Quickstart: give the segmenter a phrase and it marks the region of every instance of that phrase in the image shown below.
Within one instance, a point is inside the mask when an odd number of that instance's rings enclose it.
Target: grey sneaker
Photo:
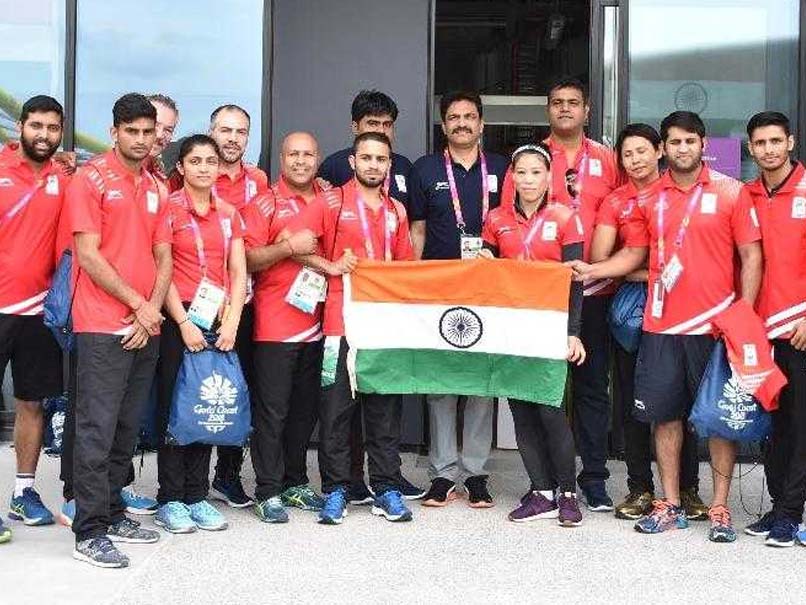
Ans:
[[[73,553],[73,558],[77,560],[86,562],[97,567],[106,568],[123,568],[128,567],[129,563],[128,557],[119,551],[106,536],[101,536],[81,541],[76,543]]]
[[[158,542],[160,536],[159,532],[141,527],[139,522],[134,521],[128,518],[124,519],[108,528],[107,537],[111,542],[118,543],[147,544]]]

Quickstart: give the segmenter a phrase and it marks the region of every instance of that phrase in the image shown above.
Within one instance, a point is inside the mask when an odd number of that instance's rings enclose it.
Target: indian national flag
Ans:
[[[474,261],[362,262],[350,276],[345,276],[344,316],[346,333],[359,392],[395,394],[451,394],[506,397],[560,406],[566,379],[568,303],[571,271],[557,263],[547,263],[480,259]]]

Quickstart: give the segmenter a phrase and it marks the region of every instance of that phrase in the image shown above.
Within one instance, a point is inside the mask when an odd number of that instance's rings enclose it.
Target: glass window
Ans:
[[[64,60],[65,0],[0,0],[0,100],[0,144],[11,138],[16,138],[15,125],[23,102],[35,94],[48,94],[63,102],[64,92]]]
[[[108,130],[112,121],[111,110],[115,100],[124,93],[135,91],[145,94],[162,93],[174,98],[179,108],[180,122],[173,140],[192,133],[207,132],[211,110],[224,103],[235,103],[245,108],[251,115],[251,137],[245,158],[251,162],[257,162],[261,141],[261,116],[263,9],[263,0],[230,0],[224,4],[216,0],[179,0],[172,2],[157,0],[112,0],[96,1],[79,0],[77,18],[76,147],[84,156],[105,149],[109,144]]]
[[[665,115],[676,110],[690,110],[699,113],[705,121],[711,142],[704,155],[718,168],[734,177],[749,178],[756,173],[744,145],[746,121],[755,113],[764,110],[784,111],[795,123],[797,112],[799,0],[679,0],[672,3],[667,0],[631,0],[629,8],[629,120],[647,122],[656,126]]]

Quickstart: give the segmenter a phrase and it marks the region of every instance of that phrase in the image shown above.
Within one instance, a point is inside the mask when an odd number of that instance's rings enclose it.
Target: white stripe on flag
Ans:
[[[558,311],[480,306],[466,306],[473,314],[466,313],[474,331],[480,327],[481,335],[476,343],[466,348],[454,347],[441,332],[441,325],[448,334],[448,322],[442,323],[443,316],[451,309],[457,309],[457,305],[357,302],[353,302],[346,298],[349,292],[346,288],[344,312],[348,341],[353,349],[423,349],[471,352],[553,359],[565,359],[567,352],[567,313]]]

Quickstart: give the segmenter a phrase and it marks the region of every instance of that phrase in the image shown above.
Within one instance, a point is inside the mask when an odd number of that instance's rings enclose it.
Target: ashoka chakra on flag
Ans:
[[[454,394],[507,397],[558,406],[562,401],[566,377],[568,303],[571,271],[558,263],[479,259],[473,261],[361,262],[356,270],[345,278],[344,314],[346,335],[352,353],[358,392],[397,394]]]

